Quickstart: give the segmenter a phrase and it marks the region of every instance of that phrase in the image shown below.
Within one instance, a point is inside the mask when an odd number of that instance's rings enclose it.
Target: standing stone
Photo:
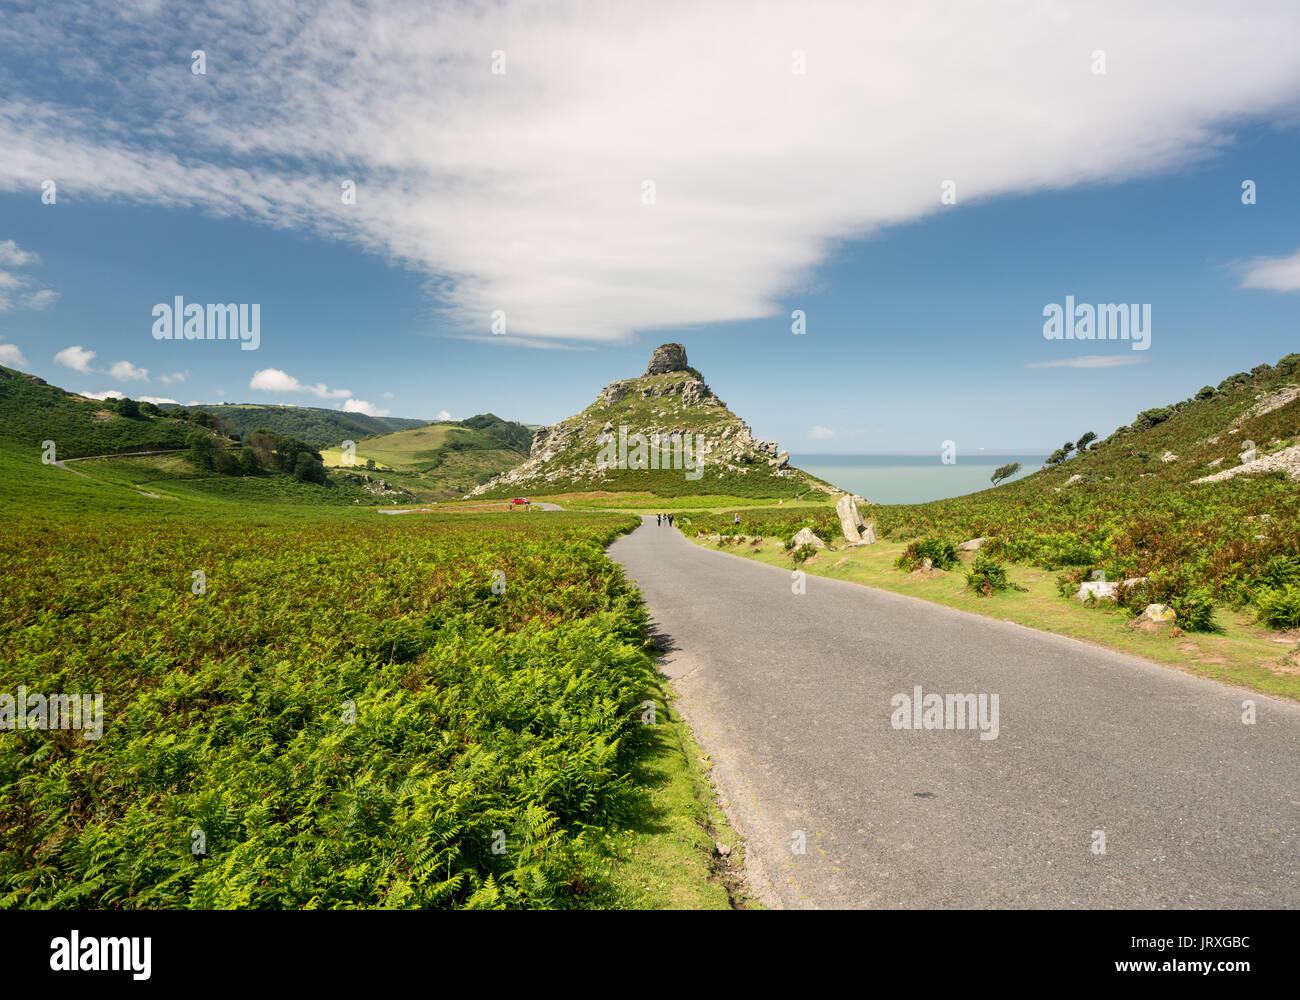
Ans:
[[[863,521],[856,503],[851,495],[845,494],[837,501],[836,509],[845,539],[850,543],[857,543],[863,540],[862,531],[866,526]]]

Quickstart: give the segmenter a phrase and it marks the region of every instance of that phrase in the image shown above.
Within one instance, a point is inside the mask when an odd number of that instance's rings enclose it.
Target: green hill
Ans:
[[[193,426],[157,413],[142,412],[137,416],[122,416],[115,401],[98,401],[67,392],[37,377],[0,366],[0,438],[21,451],[39,457],[45,441],[53,441],[56,459],[141,450],[181,448]]]
[[[1276,629],[1300,629],[1300,354],[1291,353],[1274,365],[1258,365],[1174,403],[1141,411],[1132,422],[1082,450],[1061,448],[1051,464],[1022,479],[970,495],[915,505],[871,505],[862,510],[884,540],[925,540],[927,555],[968,539],[983,538],[981,556],[1050,572],[1060,595],[1074,600],[1084,581],[1143,581],[1117,591],[1120,607],[1139,614],[1150,604],[1168,605],[1182,630],[1202,632],[1220,629],[1226,604]],[[751,512],[745,524],[749,532],[786,538],[805,525],[827,540],[839,537],[839,522],[833,510]],[[728,531],[726,515],[698,518],[694,528],[708,532]]]
[[[788,453],[780,450],[776,442],[754,440],[750,428],[713,393],[698,371],[688,366],[683,345],[669,344],[657,348],[643,376],[612,382],[587,409],[556,424],[539,428],[532,437],[527,460],[471,492],[471,496],[500,497],[518,493],[554,494],[592,491],[652,494],[656,496],[723,495],[739,497],[786,498],[829,487],[788,464]]]
[[[437,500],[459,497],[490,478],[516,465],[527,457],[531,435],[523,425],[503,420],[492,414],[483,414],[457,422],[435,423],[356,441],[355,464],[366,468],[369,461],[391,482],[410,490],[421,500]],[[334,468],[344,469],[350,467],[338,446],[321,450],[326,464]]]
[[[183,408],[168,404],[163,408],[170,412],[178,409],[197,410],[214,415],[230,426],[232,432],[244,437],[256,430],[265,428],[301,440],[318,448],[338,448],[346,440],[358,441],[364,438],[423,425],[428,421],[413,418],[377,417],[323,408],[258,404],[205,404]]]

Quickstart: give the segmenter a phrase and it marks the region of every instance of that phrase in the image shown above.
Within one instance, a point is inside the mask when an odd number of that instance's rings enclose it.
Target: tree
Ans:
[[[366,469],[371,471],[375,470],[376,466],[376,462],[374,458],[369,458],[366,460],[365,467]]]
[[[238,470],[241,475],[249,476],[259,474],[260,468],[257,455],[251,447],[244,447],[239,450],[238,465]]]
[[[213,469],[214,457],[217,450],[216,440],[210,435],[201,431],[192,431],[185,441],[189,450],[189,457],[199,469],[209,470]]]
[[[1067,453],[1062,449],[1058,449],[1050,455],[1047,460],[1047,464],[1053,466],[1061,464],[1067,458]]]
[[[1076,446],[1077,450],[1081,453],[1087,449],[1090,443],[1096,439],[1097,435],[1090,431],[1079,437]]]
[[[123,417],[132,418],[136,418],[140,416],[140,408],[138,402],[128,397],[124,397],[118,400],[116,408],[118,413]]]
[[[1006,464],[995,469],[991,477],[991,481],[994,486],[1014,475],[1022,468],[1021,463],[1017,461]]]
[[[329,480],[322,462],[308,451],[298,452],[293,472],[295,478],[299,481],[324,484]]]

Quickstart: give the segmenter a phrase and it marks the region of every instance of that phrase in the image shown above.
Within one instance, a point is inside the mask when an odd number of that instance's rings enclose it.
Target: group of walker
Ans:
[[[675,515],[670,513],[661,513],[656,514],[657,524],[661,526],[665,524],[671,527]]]

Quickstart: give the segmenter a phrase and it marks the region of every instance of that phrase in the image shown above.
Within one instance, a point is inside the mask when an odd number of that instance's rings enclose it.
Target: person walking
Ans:
[[[672,528],[674,515],[671,513],[667,514],[668,526]]]
[[[738,511],[735,515],[733,524],[734,524],[735,529],[739,530],[740,522],[740,515]]]
[[[658,514],[656,515],[657,519],[657,524],[662,527],[662,514]]]

